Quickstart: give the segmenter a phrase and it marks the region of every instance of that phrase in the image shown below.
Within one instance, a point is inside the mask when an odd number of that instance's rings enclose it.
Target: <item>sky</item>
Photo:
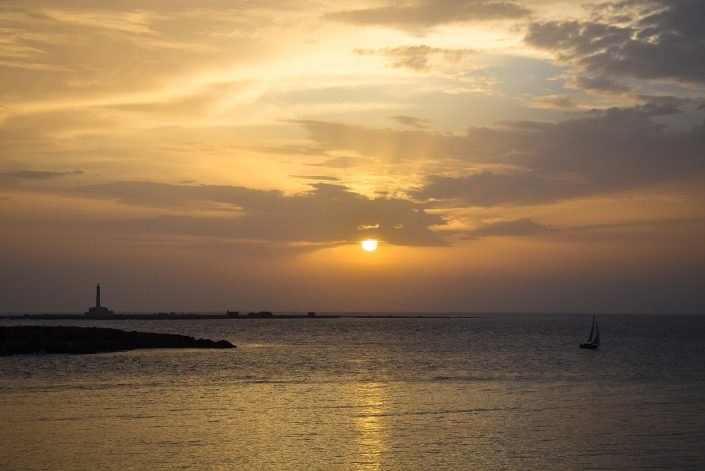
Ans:
[[[92,303],[95,283],[103,284],[103,303],[119,312],[261,310],[296,311],[705,313],[705,3],[701,0],[633,0],[587,3],[583,0],[421,0],[399,1],[293,0],[123,0],[4,0],[0,9],[0,312],[83,312]],[[379,240],[379,248],[370,254],[359,248],[363,239]]]

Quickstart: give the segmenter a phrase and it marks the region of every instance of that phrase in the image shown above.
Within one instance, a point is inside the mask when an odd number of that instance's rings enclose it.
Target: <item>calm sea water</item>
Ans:
[[[32,324],[94,325],[228,339],[239,346],[234,350],[148,350],[92,355],[30,355],[0,358],[0,469],[16,470],[243,469],[450,469],[505,470],[534,469],[705,469],[705,316],[599,316],[603,344],[599,351],[579,350],[576,345],[587,338],[591,316],[563,315],[496,315],[471,319],[337,319],[158,321],[36,321]],[[7,326],[21,322],[0,321]]]

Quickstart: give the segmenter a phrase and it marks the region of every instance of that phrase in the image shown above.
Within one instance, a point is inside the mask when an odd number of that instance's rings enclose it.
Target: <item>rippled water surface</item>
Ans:
[[[95,325],[229,340],[239,346],[234,350],[149,350],[91,355],[28,355],[0,358],[0,469],[20,470],[131,469],[537,469],[705,469],[705,316],[599,316],[603,344],[598,352],[576,348],[588,335],[590,316],[546,315],[495,315],[466,319],[347,319],[109,321],[33,321],[32,324]],[[0,321],[5,325],[18,325],[18,321]]]

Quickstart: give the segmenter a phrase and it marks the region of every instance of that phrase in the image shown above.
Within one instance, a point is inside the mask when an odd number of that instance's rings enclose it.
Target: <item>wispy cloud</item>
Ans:
[[[469,49],[458,49],[438,48],[425,45],[408,45],[391,48],[373,49],[356,49],[355,52],[360,55],[380,55],[386,57],[390,60],[392,67],[409,69],[422,72],[431,70],[432,64],[439,62],[442,64],[457,64],[467,57],[473,55],[475,52]]]
[[[529,14],[530,10],[518,2],[508,1],[480,0],[418,0],[414,3],[391,6],[387,5],[362,9],[341,11],[329,14],[327,18],[359,25],[376,26],[384,26],[407,30],[420,31],[424,29],[443,24],[522,18]]]
[[[391,118],[400,124],[413,128],[420,129],[429,129],[431,121],[430,120],[403,115],[392,116]]]
[[[44,180],[53,179],[66,176],[82,175],[83,171],[79,170],[69,171],[54,171],[32,170],[19,170],[10,172],[0,173],[0,177],[8,177],[20,180]]]
[[[513,220],[502,221],[486,224],[470,231],[465,232],[464,238],[471,239],[486,237],[518,237],[529,236],[546,233],[552,230],[548,227],[527,218]]]
[[[306,180],[317,181],[337,182],[341,180],[340,179],[336,177],[331,176],[317,175],[292,175],[294,178],[298,178]]]

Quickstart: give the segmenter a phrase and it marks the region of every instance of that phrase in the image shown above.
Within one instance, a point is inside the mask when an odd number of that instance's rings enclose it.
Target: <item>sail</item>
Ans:
[[[596,320],[595,322],[595,318],[593,315],[593,321],[591,326],[591,330],[588,338],[587,343],[592,343],[593,341],[593,337],[595,328]]]
[[[599,346],[600,342],[599,326],[597,324],[596,320],[594,321],[595,331],[596,331],[595,336],[591,343],[595,345]]]

